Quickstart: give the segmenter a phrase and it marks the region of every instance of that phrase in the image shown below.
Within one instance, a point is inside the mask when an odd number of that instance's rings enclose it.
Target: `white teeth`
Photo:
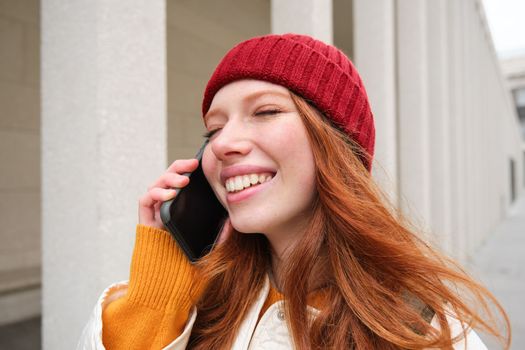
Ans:
[[[250,178],[248,175],[245,175],[241,178],[243,178],[243,187],[245,188],[250,186],[251,185]]]
[[[273,175],[268,173],[262,174],[247,174],[245,175],[232,177],[226,180],[225,185],[227,191],[232,192],[239,191],[257,184],[267,182],[272,179]]]
[[[235,190],[242,190],[244,188],[243,184],[242,177],[238,176],[236,177],[235,178]]]

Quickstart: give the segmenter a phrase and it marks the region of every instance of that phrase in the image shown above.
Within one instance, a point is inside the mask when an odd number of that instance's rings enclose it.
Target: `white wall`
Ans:
[[[392,203],[398,203],[398,149],[397,92],[396,37],[394,0],[380,1],[354,0],[354,61],[364,82],[374,116],[376,131],[376,140],[375,153],[372,173],[375,179],[388,195]]]
[[[167,56],[168,78],[168,163],[180,158],[193,157],[200,147],[203,140],[202,135],[205,131],[201,116],[201,103],[205,86],[216,66],[229,49],[239,42],[246,40],[254,36],[268,34],[270,30],[270,3],[266,0],[242,1],[244,0],[207,2],[205,7],[202,2],[188,1],[172,1],[167,1]]]
[[[480,1],[476,0],[431,2],[422,0],[386,1],[354,0],[355,32],[354,57],[368,90],[375,116],[378,141],[376,150],[379,173],[373,175],[380,184],[386,183],[390,193],[397,194],[400,207],[433,241],[445,251],[463,260],[475,250],[507,212],[510,206],[510,189],[509,158],[515,159],[518,196],[523,193],[523,161],[517,116],[503,79]],[[395,179],[394,185],[389,183],[388,179]]]
[[[333,43],[333,0],[271,0],[271,25],[272,33],[281,34],[292,32],[295,33],[304,34],[312,36],[327,43]]]
[[[102,290],[112,282],[127,279],[137,217],[138,200],[149,185],[166,167],[167,152],[166,129],[166,78],[165,3],[161,0],[80,1],[67,3],[59,0],[43,0],[42,5],[42,220],[43,259],[43,326],[42,341],[44,349],[71,349],[75,347],[81,332]]]

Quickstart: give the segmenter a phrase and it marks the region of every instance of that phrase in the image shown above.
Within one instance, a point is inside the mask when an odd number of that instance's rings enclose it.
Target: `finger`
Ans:
[[[139,218],[139,222],[147,225],[151,225],[158,220],[160,221],[159,209],[163,202],[161,201],[155,201],[148,193],[139,199],[139,206],[138,210]]]
[[[150,208],[154,205],[155,201],[147,194],[146,194],[139,199],[138,213],[139,215],[139,223],[146,224],[151,224],[151,222],[154,222],[155,218],[155,212]]]
[[[186,186],[189,182],[189,177],[187,176],[175,173],[166,172],[159,177],[153,184],[148,187],[148,191],[156,187],[165,188],[181,188]]]
[[[148,193],[139,198],[139,207],[142,208],[149,208],[153,206],[155,202],[155,201],[150,195],[148,190]]]
[[[160,212],[160,208],[163,202],[159,202],[161,201],[157,202],[153,205],[154,213],[153,215],[155,219],[159,219],[161,222]]]
[[[167,171],[170,172],[175,172],[180,174],[193,171],[198,167],[199,162],[197,159],[193,158],[194,159],[180,159],[176,160],[168,167]]]
[[[156,187],[148,191],[149,195],[153,201],[152,206],[154,202],[161,201],[166,201],[171,199],[175,197],[177,193],[177,190],[171,189],[167,189]]]

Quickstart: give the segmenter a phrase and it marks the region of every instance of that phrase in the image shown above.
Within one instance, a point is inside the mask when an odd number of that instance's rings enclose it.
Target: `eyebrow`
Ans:
[[[272,90],[261,90],[248,95],[247,96],[243,98],[243,103],[254,101],[264,95],[275,95],[286,98],[289,98],[290,96],[288,92],[284,92]],[[206,124],[208,117],[212,115],[217,114],[221,112],[221,108],[215,108],[209,110],[204,117],[204,123]]]

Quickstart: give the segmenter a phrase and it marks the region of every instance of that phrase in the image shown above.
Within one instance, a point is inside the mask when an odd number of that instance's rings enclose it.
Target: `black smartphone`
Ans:
[[[194,171],[190,173],[182,174],[190,177],[190,181],[188,185],[180,189],[176,189],[177,193],[173,199],[163,202],[160,209],[161,219],[163,223],[178,243],[191,262],[195,262],[208,253],[213,247],[216,241],[227,216],[227,212],[218,200],[204,175],[202,168],[202,155],[209,140],[206,140],[195,157],[199,162],[198,168]]]

